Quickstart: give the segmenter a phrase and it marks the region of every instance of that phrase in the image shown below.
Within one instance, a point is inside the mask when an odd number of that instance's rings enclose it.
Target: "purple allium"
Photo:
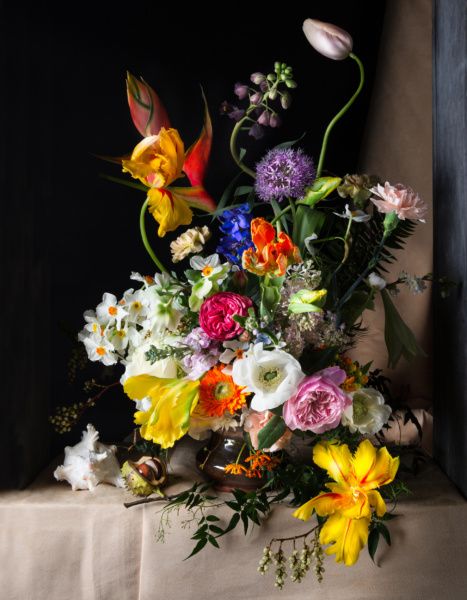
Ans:
[[[287,197],[298,198],[304,196],[305,188],[313,182],[316,172],[312,158],[304,154],[301,149],[277,148],[269,151],[266,156],[257,164],[255,190],[260,199],[267,202],[274,199],[280,201]]]
[[[240,83],[236,83],[234,87],[234,92],[236,96],[241,100],[247,97],[249,89],[247,85]]]

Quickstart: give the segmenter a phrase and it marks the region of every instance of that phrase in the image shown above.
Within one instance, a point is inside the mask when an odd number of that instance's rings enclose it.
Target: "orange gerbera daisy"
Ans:
[[[201,380],[199,389],[200,393],[199,407],[207,415],[213,417],[220,417],[227,411],[233,414],[245,404],[247,395],[244,391],[244,387],[237,386],[234,382],[231,376],[223,372],[225,365],[217,365],[207,372]]]

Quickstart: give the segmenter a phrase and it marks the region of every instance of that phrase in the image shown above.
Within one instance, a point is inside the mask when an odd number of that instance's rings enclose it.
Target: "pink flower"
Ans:
[[[258,440],[258,433],[269,421],[275,414],[268,410],[263,412],[250,411],[246,416],[244,423],[244,430],[249,433],[251,442],[254,449],[257,450],[259,445]],[[264,448],[264,452],[275,452],[284,448],[288,445],[292,436],[290,429],[287,429],[283,435],[268,449]]]
[[[338,387],[346,380],[346,372],[337,366],[324,369],[302,380],[298,387],[296,394],[289,399],[284,405],[283,418],[288,427],[305,431],[311,431],[317,434],[336,428],[340,422],[342,414],[345,408],[352,404],[351,398]]]
[[[314,49],[326,57],[335,60],[342,60],[346,58],[352,50],[353,44],[352,38],[348,32],[332,24],[313,19],[306,19],[303,24],[303,30],[307,39]]]
[[[377,186],[370,188],[370,191],[378,197],[370,198],[381,213],[389,213],[395,211],[399,219],[403,220],[408,219],[417,219],[423,222],[427,207],[423,200],[410,187],[406,187],[401,184],[397,184],[393,186],[388,181],[383,186],[379,184]]]
[[[244,328],[232,318],[236,315],[243,316],[247,316],[248,310],[253,304],[249,298],[232,292],[219,292],[206,299],[201,306],[199,316],[199,323],[204,332],[212,339],[223,341],[235,338],[243,332]]]

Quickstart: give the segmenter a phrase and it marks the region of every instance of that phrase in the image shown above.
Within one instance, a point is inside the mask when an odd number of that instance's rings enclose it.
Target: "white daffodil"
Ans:
[[[204,298],[209,294],[217,292],[220,286],[227,276],[230,270],[230,263],[221,263],[218,254],[214,254],[206,258],[198,256],[193,256],[190,260],[190,265],[193,269],[186,272],[187,277],[192,286],[192,292],[189,301],[189,306],[192,311],[199,311]]]
[[[377,273],[371,272],[368,278],[368,283],[371,288],[373,288],[377,290],[381,290],[385,288],[387,283],[384,278],[381,277],[376,274]]]
[[[136,291],[130,289],[125,291],[123,297],[125,307],[128,313],[127,320],[128,322],[141,324],[142,321],[148,316],[149,308],[149,301],[145,292],[145,290],[141,289]]]
[[[86,322],[83,332],[88,332],[91,334],[98,334],[103,335],[104,330],[104,326],[98,319],[94,310],[88,310],[83,315]]]
[[[118,329],[120,329],[122,319],[126,317],[127,313],[126,309],[122,305],[118,303],[116,298],[113,294],[107,293],[103,293],[102,302],[97,306],[96,311],[97,317],[99,321],[106,325],[112,325],[116,323]]]
[[[130,279],[136,281],[143,283],[143,288],[154,284],[154,277],[148,275],[144,276],[137,272],[131,272]]]
[[[105,337],[110,341],[114,348],[118,353],[123,354],[127,348],[129,343],[128,328],[124,327],[120,329],[112,328],[107,330]]]
[[[237,385],[245,386],[248,391],[255,394],[251,403],[251,408],[259,412],[275,408],[289,399],[296,391],[299,383],[305,376],[301,369],[301,365],[293,356],[282,350],[264,350],[262,342],[251,346],[242,359],[234,360],[232,371],[232,378]]]
[[[346,204],[344,213],[333,212],[333,214],[341,218],[347,219],[351,219],[356,222],[366,222],[371,219],[371,215],[361,210],[357,210],[351,211],[348,204]]]
[[[352,404],[344,410],[342,417],[342,424],[347,427],[353,434],[357,431],[362,434],[372,435],[378,432],[387,422],[392,412],[390,406],[386,404],[383,395],[378,391],[372,388],[362,388],[350,394],[352,398]]]
[[[117,364],[118,358],[114,351],[115,349],[112,343],[110,342],[104,337],[99,334],[92,334],[88,336],[80,338],[86,349],[89,360],[94,362],[99,361],[107,366]]]

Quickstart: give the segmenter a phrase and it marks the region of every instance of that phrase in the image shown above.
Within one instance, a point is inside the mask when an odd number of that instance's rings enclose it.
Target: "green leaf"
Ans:
[[[390,533],[387,527],[382,523],[378,523],[377,527],[379,532],[384,538],[386,542],[390,547],[391,545],[391,540]]]
[[[311,186],[307,188],[305,196],[298,201],[297,204],[301,204],[313,207],[321,200],[325,198],[336,189],[341,183],[342,179],[337,177],[322,177],[315,180]]]
[[[278,217],[282,211],[282,210],[278,203],[275,199],[271,199],[270,203],[271,203],[275,217]],[[287,218],[286,214],[285,214],[278,218],[283,228],[288,235],[288,229]]]
[[[220,527],[213,525],[212,524],[209,528],[211,532],[213,532],[217,534],[222,534],[224,532]]]
[[[246,195],[250,194],[253,189],[253,187],[251,186],[240,186],[238,187],[237,187],[234,193],[234,197]]]
[[[207,543],[208,539],[207,538],[203,538],[205,539],[202,539],[198,542],[193,550],[184,560],[186,560],[191,557],[198,553],[201,549],[202,550]]]
[[[233,196],[234,189],[240,177],[242,176],[243,172],[240,172],[233,178],[224,191],[220,199],[215,212],[212,218],[211,222],[215,222],[214,221],[217,215],[221,213],[231,197]]]
[[[208,515],[207,517],[206,515],[206,520],[209,521],[213,522],[221,520],[218,517],[214,515]]]
[[[258,449],[261,450],[264,448],[269,448],[285,433],[286,427],[285,423],[282,417],[274,415],[263,428],[259,431],[258,436]]]
[[[240,514],[237,512],[232,515],[232,516],[230,521],[226,529],[222,530],[224,531],[217,536],[219,537],[231,531],[236,527],[240,519]]]
[[[296,212],[296,216],[294,224],[293,237],[294,243],[298,246],[303,257],[306,249],[304,242],[305,239],[315,233],[318,235],[324,225],[326,218],[325,214],[317,210],[311,209],[306,206],[298,206]]]
[[[394,305],[387,291],[384,288],[381,292],[385,314],[385,340],[388,352],[388,367],[395,368],[402,355],[409,362],[418,356],[427,356],[417,342],[413,333],[403,320]]]
[[[219,545],[217,541],[214,536],[208,536],[208,540],[210,544],[211,544],[217,548],[219,548]]]
[[[368,551],[372,561],[376,564],[375,560],[375,556],[377,548],[379,543],[380,533],[376,528],[372,528],[369,534],[368,541]]]
[[[241,515],[240,514],[244,527],[244,533],[246,536],[246,534],[248,530],[249,523],[247,514],[242,512]]]
[[[353,325],[366,309],[374,309],[373,294],[362,290],[356,290],[342,308],[341,313],[342,319],[349,329]]]

